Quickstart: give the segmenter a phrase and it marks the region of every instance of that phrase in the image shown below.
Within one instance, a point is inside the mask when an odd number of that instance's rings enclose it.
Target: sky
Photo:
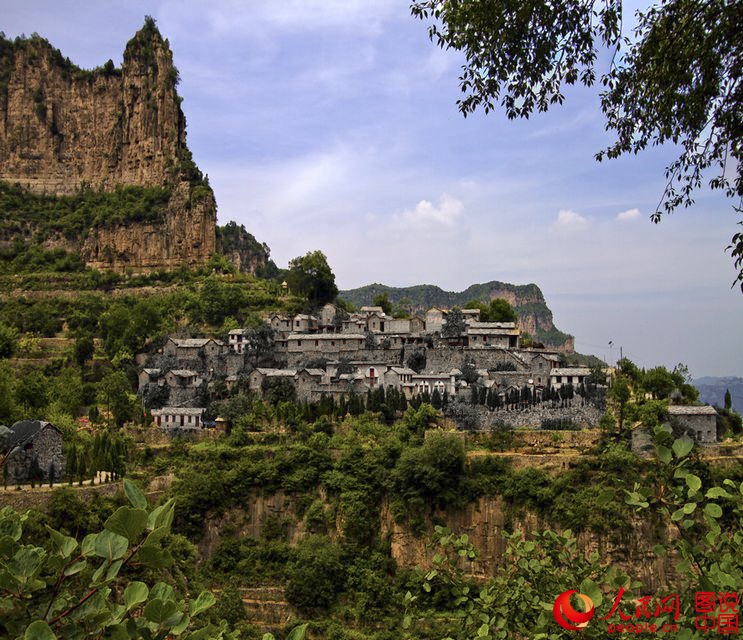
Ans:
[[[700,192],[693,208],[678,211],[655,225],[649,219],[662,196],[665,166],[676,157],[672,148],[654,148],[640,155],[596,163],[594,154],[611,143],[599,106],[598,88],[568,90],[565,105],[526,120],[510,121],[500,112],[462,117],[456,105],[461,54],[441,51],[428,40],[426,24],[411,17],[406,0],[212,0],[200,4],[171,1],[2,0],[0,28],[9,37],[38,32],[82,68],[94,68],[111,59],[120,67],[125,45],[150,14],[171,46],[180,75],[189,149],[215,191],[220,225],[234,219],[271,248],[271,256],[281,268],[292,258],[317,249],[324,251],[342,290],[377,282],[393,286],[432,284],[457,292],[473,284],[494,280],[539,285],[560,329],[576,336],[576,349],[615,362],[621,353],[644,367],[685,363],[693,375],[743,375],[743,294],[732,286],[736,273],[726,248],[737,229],[732,204],[716,193]]]

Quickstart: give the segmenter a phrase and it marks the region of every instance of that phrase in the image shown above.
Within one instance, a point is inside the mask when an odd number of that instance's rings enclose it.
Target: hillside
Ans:
[[[0,36],[0,247],[11,261],[26,252],[64,251],[91,268],[141,272],[204,265],[219,248],[216,224],[216,204],[213,190],[193,159],[186,143],[186,122],[177,90],[178,74],[167,39],[163,39],[153,19],[149,18],[126,46],[121,69],[109,61],[94,70],[82,70],[40,36],[10,40]],[[249,244],[237,248],[244,270],[254,270],[266,262],[267,252],[259,244],[257,252],[251,253]]]
[[[447,308],[454,306],[462,306],[472,300],[488,301],[497,298],[506,299],[514,308],[519,317],[520,327],[525,331],[547,345],[563,349],[567,352],[574,351],[574,337],[555,328],[552,314],[537,284],[517,285],[495,281],[485,283],[475,284],[460,292],[445,291],[436,285],[420,285],[398,288],[376,283],[352,290],[340,291],[340,296],[358,306],[371,304],[374,297],[386,292],[390,301],[414,313],[423,311],[433,306],[441,306]]]

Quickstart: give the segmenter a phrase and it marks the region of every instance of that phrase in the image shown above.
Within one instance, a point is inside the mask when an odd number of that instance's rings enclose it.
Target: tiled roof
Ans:
[[[15,423],[10,429],[10,433],[6,443],[6,447],[10,448],[21,444],[35,437],[42,429],[51,423],[39,420],[24,420]]]
[[[716,411],[713,407],[708,405],[700,406],[692,406],[672,405],[667,408],[670,415],[716,415]]]

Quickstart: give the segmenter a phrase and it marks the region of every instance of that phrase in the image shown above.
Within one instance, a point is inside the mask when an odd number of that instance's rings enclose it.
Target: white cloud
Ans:
[[[588,218],[572,210],[560,210],[558,213],[557,220],[555,226],[562,229],[572,229],[577,230],[586,228],[590,222]]]
[[[440,198],[438,206],[427,200],[421,200],[414,209],[404,211],[401,215],[395,216],[395,221],[398,226],[406,228],[418,228],[453,227],[462,216],[464,209],[463,203],[459,200],[444,193]]]
[[[638,208],[634,208],[618,213],[616,219],[623,222],[633,220],[640,216],[640,212]]]

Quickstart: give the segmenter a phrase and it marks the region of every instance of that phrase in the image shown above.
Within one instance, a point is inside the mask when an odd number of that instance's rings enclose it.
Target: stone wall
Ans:
[[[62,453],[62,434],[51,426],[46,426],[28,443],[17,448],[8,456],[4,466],[4,473],[7,473],[7,481],[9,485],[13,483],[27,483],[30,479],[30,472],[34,459],[36,459],[41,477],[38,481],[48,482],[52,473],[54,482],[59,482],[64,476],[66,465],[65,457]]]

